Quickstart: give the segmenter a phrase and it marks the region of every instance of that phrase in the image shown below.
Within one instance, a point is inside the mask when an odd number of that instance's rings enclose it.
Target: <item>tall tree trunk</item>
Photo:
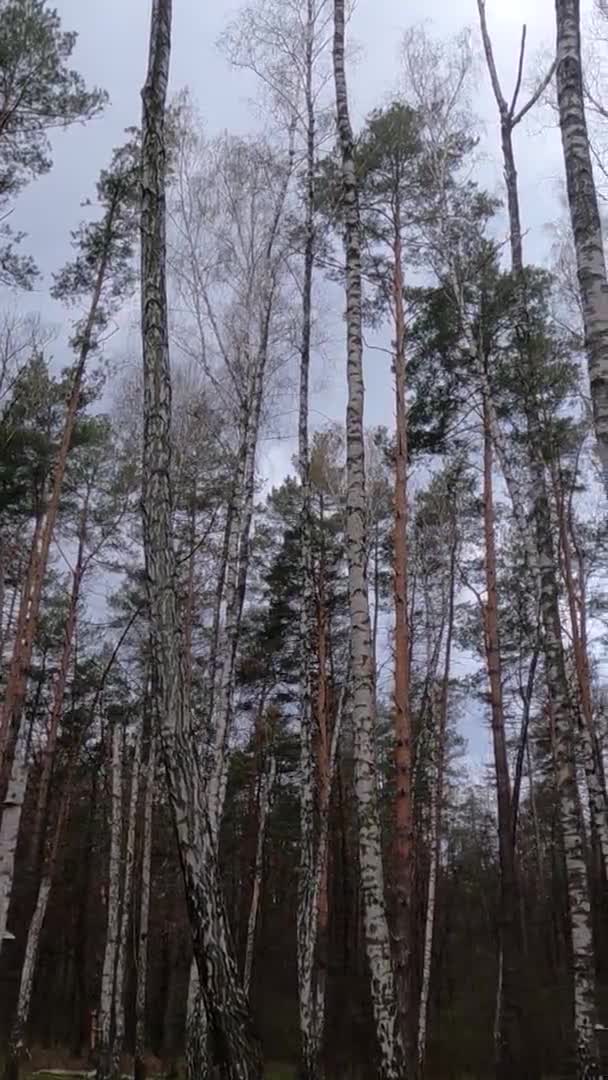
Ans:
[[[139,910],[139,922],[137,940],[135,1012],[134,1080],[145,1080],[146,1014],[148,963],[148,941],[149,937],[152,847],[152,828],[155,782],[156,748],[155,732],[152,725],[149,735],[149,742],[143,815]]]
[[[116,970],[113,1005],[114,1023],[112,1042],[113,1075],[120,1075],[120,1063],[124,1045],[125,1025],[125,982],[127,962],[129,930],[131,922],[133,885],[135,865],[135,844],[139,797],[140,773],[143,737],[143,730],[140,726],[135,745],[132,766],[130,799],[128,811],[127,831],[124,866],[119,937],[117,949]]]
[[[274,784],[276,776],[276,757],[270,750],[269,758],[260,783],[258,806],[258,831],[251,901],[247,929],[244,969],[244,986],[245,994],[249,997],[250,993],[258,915],[262,883],[264,858],[264,847],[267,821],[271,803]]]
[[[68,819],[73,790],[78,744],[72,752],[68,766],[68,775],[64,785],[57,816],[45,861],[40,878],[34,911],[28,928],[25,951],[21,970],[17,1003],[10,1033],[4,1075],[4,1080],[18,1080],[20,1063],[26,1051],[25,1041],[30,1012],[34,980],[39,951],[41,936],[58,859],[59,850],[65,824]]]
[[[595,968],[586,856],[572,746],[572,703],[569,698],[568,683],[561,633],[561,624],[556,574],[557,556],[554,543],[550,509],[541,463],[536,466],[536,497],[534,510],[541,591],[541,614],[543,623],[545,666],[555,733],[555,755],[560,819],[564,851],[573,960],[573,1003],[577,1080],[601,1075],[595,1026]]]
[[[393,300],[396,343],[394,357],[396,416],[394,560],[395,657],[394,693],[395,717],[394,753],[395,759],[395,809],[394,875],[396,900],[395,919],[395,979],[399,1020],[404,1046],[410,1046],[412,1011],[410,1007],[411,903],[413,860],[412,739],[410,700],[410,643],[407,574],[407,492],[408,438],[406,392],[405,320],[404,310],[400,200],[397,194],[394,207],[395,223],[393,262]]]
[[[348,395],[346,426],[347,470],[346,552],[348,561],[352,672],[352,701],[355,744],[355,783],[359,817],[359,856],[366,953],[370,970],[372,999],[382,1080],[403,1080],[405,1073],[402,1044],[397,1019],[396,993],[384,891],[384,879],[374,746],[375,724],[374,680],[366,560],[366,490],[363,412],[361,231],[353,136],[349,113],[345,65],[345,0],[335,0],[333,53],[338,130],[342,159],[342,193],[345,228],[346,281],[347,367]]]
[[[485,569],[487,600],[484,611],[485,648],[490,690],[491,723],[496,781],[501,884],[500,919],[500,968],[501,984],[500,1007],[497,1011],[496,1074],[502,1080],[508,1080],[515,1075],[528,1075],[522,1027],[523,993],[522,953],[519,930],[517,884],[514,838],[512,827],[512,805],[502,688],[503,682],[499,634],[493,487],[493,447],[489,421],[487,400],[484,395],[484,517]]]
[[[605,488],[608,492],[608,286],[602,229],[594,178],[585,111],[581,51],[580,0],[555,0],[556,17],[557,95],[570,215],[575,247],[579,288],[581,297],[595,429]]]
[[[555,729],[555,755],[560,817],[564,847],[573,955],[573,1006],[578,1078],[599,1073],[598,1049],[595,1028],[595,982],[588,885],[575,770],[571,748],[572,714],[562,638],[556,554],[538,423],[532,400],[527,407],[528,435],[528,465],[533,493],[533,534],[509,469],[505,476],[513,501],[514,512],[526,547],[539,592],[545,671]],[[579,0],[556,0],[558,27],[557,81],[564,150],[568,169],[568,141],[571,155],[584,141],[588,162],[588,173],[579,174],[571,159],[568,181],[571,212],[575,195],[579,195],[579,226],[592,220],[593,207],[586,195],[595,196],[584,117],[578,33]],[[517,177],[512,141],[513,129],[538,98],[538,92],[517,115],[515,107],[522,79],[525,33],[522,38],[518,77],[512,104],[508,107],[500,89],[485,20],[484,0],[477,0],[487,61],[501,118],[501,131],[511,230],[512,271],[520,278],[521,296],[520,342],[523,355],[530,359],[534,353],[528,348],[527,311]],[[598,440],[608,488],[608,358],[600,389],[592,383]],[[599,217],[597,235],[576,241],[580,280],[580,250],[588,245],[587,255],[596,260],[600,253],[605,312],[596,342],[602,352],[602,337],[608,341],[608,296]],[[567,70],[577,83],[577,72],[564,57],[568,50],[577,51],[581,114],[576,117],[577,93],[568,96]],[[495,433],[499,430],[494,414],[488,420]],[[505,468],[507,456],[501,453],[501,465]]]
[[[598,842],[605,875],[608,881],[608,806],[601,757],[597,743],[592,703],[588,656],[581,627],[577,608],[569,531],[566,513],[562,481],[553,468],[553,477],[564,578],[570,618],[574,664],[580,702],[579,719],[580,746],[588,793],[590,820],[592,831]]]
[[[144,458],[142,504],[145,558],[160,724],[160,746],[166,773],[168,794],[181,863],[204,1010],[209,1015],[216,1059],[223,1080],[256,1080],[261,1074],[260,1055],[230,942],[218,870],[216,846],[189,717],[180,654],[175,555],[172,531],[171,449],[171,395],[166,278],[166,174],[165,113],[171,48],[172,0],[153,0],[148,75],[143,89],[141,211],[142,283],[142,330],[144,381]]]
[[[24,736],[20,735],[15,750],[11,771],[3,806],[2,818],[0,824],[0,952],[6,938],[8,918],[21,816],[27,784],[28,770]]]
[[[314,207],[315,201],[315,156],[316,122],[313,87],[315,0],[306,0],[305,94],[306,120],[306,184],[304,270],[302,304],[298,430],[298,459],[301,487],[300,527],[303,579],[302,600],[300,614],[300,788],[299,796],[300,850],[298,889],[297,942],[298,990],[301,1049],[301,1070],[303,1080],[317,1080],[322,1074],[322,1051],[315,988],[315,960],[318,913],[314,911],[315,854],[314,847],[314,816],[315,796],[312,718],[311,651],[314,595],[311,508],[309,430],[309,388],[311,349],[312,300],[315,235]]]
[[[88,496],[81,512],[78,540],[78,551],[72,578],[72,586],[64,634],[63,648],[59,666],[53,685],[51,706],[46,741],[43,752],[43,761],[30,844],[30,859],[32,866],[36,866],[40,851],[43,822],[46,811],[59,729],[64,709],[64,699],[77,622],[78,606],[84,570],[84,560],[88,511]]]
[[[109,1080],[113,1075],[112,1043],[113,1039],[113,1014],[115,994],[116,968],[120,937],[120,889],[123,813],[123,733],[119,724],[114,722],[111,740],[110,786],[111,790],[109,828],[110,834],[106,920],[106,933],[98,1017],[99,1044],[96,1080]]]
[[[434,935],[437,884],[439,873],[441,846],[445,764],[453,635],[455,615],[456,570],[458,539],[455,534],[452,546],[444,663],[441,691],[434,703],[432,687],[430,697],[433,721],[432,730],[434,734],[433,759],[434,774],[431,789],[430,823],[431,831],[429,843],[430,862],[425,918],[422,979],[418,1017],[417,1050],[418,1080],[424,1077],[426,1060],[428,1020]]]

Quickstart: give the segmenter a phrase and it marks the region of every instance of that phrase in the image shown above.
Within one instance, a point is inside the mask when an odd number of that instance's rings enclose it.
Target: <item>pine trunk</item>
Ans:
[[[385,904],[381,833],[375,764],[375,718],[374,679],[366,559],[367,554],[366,527],[367,509],[363,420],[364,391],[362,361],[362,303],[361,236],[358,188],[354,156],[354,144],[349,112],[345,66],[345,0],[335,0],[333,53],[338,131],[342,160],[342,199],[345,229],[347,360],[348,399],[346,424],[347,466],[346,548],[348,565],[352,671],[352,703],[355,746],[355,785],[358,808],[359,866],[366,953],[370,971],[372,1000],[382,1080],[402,1080],[406,1074],[397,1017],[397,1008],[389,929]]]
[[[107,212],[104,244],[100,253],[96,278],[86,323],[82,334],[79,355],[74,372],[60,444],[53,470],[49,501],[35,531],[28,573],[18,612],[13,649],[4,698],[0,714],[0,761],[5,756],[11,735],[18,739],[29,670],[38,623],[42,593],[52,539],[57,519],[66,468],[79,406],[86,365],[93,346],[95,328],[108,266],[114,218],[119,203],[114,202]]]
[[[485,645],[490,693],[491,721],[496,781],[501,882],[500,925],[500,1006],[497,1010],[496,1075],[501,1080],[507,1080],[516,1074],[522,1076],[528,1075],[526,1068],[527,1049],[524,1045],[522,1026],[523,992],[522,954],[519,927],[515,850],[512,826],[512,805],[502,688],[503,682],[499,633],[493,486],[493,448],[486,400],[484,403],[484,514],[485,570],[487,599],[484,614]]]
[[[77,558],[72,580],[72,586],[64,634],[64,641],[60,663],[53,686],[50,716],[48,724],[46,742],[43,752],[43,763],[37,797],[35,814],[30,847],[30,859],[32,866],[36,866],[40,853],[44,816],[46,812],[51,778],[60,724],[63,716],[64,700],[77,621],[80,592],[84,570],[84,556],[88,511],[88,498],[81,513]]]

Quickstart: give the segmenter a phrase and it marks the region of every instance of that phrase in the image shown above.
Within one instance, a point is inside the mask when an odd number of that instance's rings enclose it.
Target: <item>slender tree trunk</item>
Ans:
[[[73,790],[77,748],[74,748],[68,767],[68,776],[63,791],[50,845],[40,879],[34,912],[28,928],[25,951],[21,970],[17,1003],[9,1040],[4,1075],[4,1080],[18,1080],[21,1060],[26,1050],[25,1041],[31,1006],[32,994],[42,932],[52,886],[57,866],[59,849],[65,823],[68,818]]]
[[[111,741],[111,763],[110,776],[111,790],[110,813],[110,850],[109,854],[105,944],[98,1015],[99,1046],[96,1080],[109,1080],[113,1075],[112,1047],[113,1043],[113,1014],[115,995],[116,969],[120,938],[120,889],[123,813],[123,759],[122,752],[123,734],[119,724],[114,722]]]
[[[581,51],[580,0],[555,0],[557,34],[556,39],[557,66],[556,71],[558,105],[571,221],[575,247],[579,287],[581,297],[595,428],[605,487],[608,492],[608,286],[602,229],[594,178],[585,111]]]
[[[13,758],[12,768],[4,801],[2,817],[0,824],[0,952],[6,938],[8,918],[21,816],[27,784],[28,770],[24,740],[21,735],[18,740]]]
[[[573,956],[573,1003],[578,1080],[599,1070],[597,1040],[595,1030],[595,981],[587,874],[574,763],[571,750],[572,713],[561,633],[557,565],[541,444],[533,402],[528,408],[528,464],[533,495],[533,533],[529,527],[526,513],[504,450],[494,410],[489,401],[489,423],[512,500],[515,517],[527,549],[529,561],[539,591],[545,670],[555,728],[555,755],[560,816],[565,857]],[[600,386],[592,384],[597,434],[607,487],[608,483],[608,356],[603,373],[601,355],[608,337],[608,290],[582,101],[578,0],[556,0],[558,27],[557,82],[571,210],[578,195],[579,237],[576,241],[580,283],[581,279],[581,255],[586,247],[585,277],[593,264],[592,277],[598,289],[591,307],[596,315],[594,364],[600,364]],[[500,115],[511,230],[512,271],[521,279],[521,348],[529,363],[533,353],[528,348],[526,299],[518,189],[512,141],[513,130],[530,105],[515,115],[514,109],[521,82],[525,33],[522,42],[518,80],[512,104],[509,109],[501,92],[485,22],[483,0],[478,0],[484,46]],[[587,155],[587,163],[580,174],[572,159],[576,149]],[[580,91],[580,113],[577,117],[577,84]],[[597,310],[603,294],[604,311]],[[598,228],[593,227],[593,205]],[[586,319],[586,334],[589,342],[589,323]],[[487,388],[487,379],[482,372],[483,385]]]
[[[431,800],[430,815],[431,831],[429,843],[430,855],[430,864],[425,919],[422,977],[418,1019],[417,1050],[418,1080],[424,1078],[426,1059],[428,1020],[435,922],[436,897],[441,851],[445,761],[453,635],[455,612],[457,540],[455,535],[452,548],[445,653],[441,693],[437,696],[438,700],[434,702],[431,688],[432,730],[434,734],[433,759],[434,774],[431,789]]]
[[[602,766],[597,744],[591,694],[588,658],[578,617],[569,533],[566,517],[562,484],[554,471],[554,484],[560,541],[572,636],[575,669],[580,702],[579,721],[580,744],[588,794],[591,828],[598,842],[605,875],[608,881],[608,806]]]
[[[79,598],[84,571],[84,559],[88,511],[88,496],[81,512],[77,557],[72,579],[72,586],[64,634],[63,648],[59,666],[53,685],[51,707],[46,742],[43,752],[43,761],[30,844],[30,859],[32,866],[36,865],[40,852],[44,816],[46,811],[59,729],[64,709],[64,699],[76,628]]]
[[[310,650],[312,642],[314,591],[311,514],[310,460],[308,417],[315,231],[314,211],[315,195],[315,156],[316,122],[313,91],[315,0],[306,0],[305,90],[306,106],[306,183],[304,273],[302,299],[302,334],[301,339],[298,432],[298,451],[301,488],[300,532],[301,536],[303,583],[300,624],[300,853],[298,889],[297,946],[299,1018],[300,1023],[302,1080],[317,1080],[322,1074],[322,1051],[315,988],[315,957],[318,914],[314,910],[315,861],[314,842],[314,762],[312,728],[312,699]]]
[[[527,1049],[523,1044],[522,1020],[523,998],[522,951],[519,932],[517,882],[514,840],[512,828],[512,803],[507,750],[502,688],[503,682],[499,634],[493,488],[493,449],[487,405],[484,400],[484,514],[485,568],[487,599],[484,612],[485,645],[490,691],[491,721],[496,779],[501,885],[500,926],[501,982],[500,1009],[497,1013],[496,1074],[502,1080],[508,1080],[515,1075],[528,1075],[526,1068]]]
[[[553,538],[551,515],[542,468],[538,463],[535,508],[534,512],[538,550],[546,676],[554,721],[556,770],[560,819],[564,849],[573,961],[573,1003],[577,1080],[601,1075],[595,1026],[595,970],[586,857],[572,747],[572,704],[569,699],[568,682],[561,636],[561,624],[555,566],[557,558]]]
[[[127,962],[129,930],[131,923],[133,886],[135,865],[135,841],[138,810],[143,731],[141,726],[136,739],[133,757],[124,867],[119,937],[117,949],[114,995],[114,1024],[112,1047],[113,1075],[120,1075],[120,1063],[124,1045],[125,1025],[125,982]]]
[[[144,378],[144,457],[142,501],[144,542],[160,725],[160,745],[166,774],[168,795],[179,851],[204,1011],[209,1015],[214,1036],[214,1052],[223,1080],[258,1080],[261,1074],[260,1055],[229,939],[224,903],[218,872],[216,846],[192,734],[180,655],[175,556],[172,529],[171,448],[171,389],[166,282],[166,177],[165,114],[171,47],[172,0],[153,0],[148,74],[143,91],[141,212],[142,282],[142,331]]]
[[[397,1015],[396,993],[384,891],[384,878],[374,750],[375,724],[374,681],[366,560],[366,490],[363,415],[361,234],[358,188],[354,157],[354,144],[349,112],[345,66],[345,0],[335,0],[333,53],[338,130],[342,159],[342,192],[345,227],[347,358],[348,397],[346,427],[347,455],[347,502],[346,547],[348,561],[352,672],[352,701],[355,742],[355,783],[359,817],[358,821],[360,878],[364,917],[365,945],[371,980],[371,990],[382,1080],[402,1080],[406,1074]]]
[[[247,930],[244,970],[244,986],[245,994],[249,997],[250,993],[254,954],[257,922],[261,891],[263,872],[265,835],[268,816],[271,804],[273,789],[276,776],[276,758],[271,750],[267,766],[261,779],[258,804],[258,832],[251,902]]]
[[[404,310],[400,203],[397,196],[395,203],[395,231],[393,261],[393,299],[396,343],[394,358],[396,416],[394,564],[395,648],[394,702],[395,706],[395,809],[394,873],[396,902],[395,917],[395,978],[398,1014],[404,1046],[410,1046],[412,1011],[410,1007],[411,902],[413,859],[412,738],[410,699],[410,645],[407,576],[407,487],[408,441],[406,391],[405,320]]]
[[[146,1014],[150,901],[151,884],[152,828],[155,782],[156,748],[155,732],[152,727],[149,736],[149,743],[142,829],[142,840],[139,919],[137,942],[135,1011],[135,1035],[134,1080],[145,1080]]]

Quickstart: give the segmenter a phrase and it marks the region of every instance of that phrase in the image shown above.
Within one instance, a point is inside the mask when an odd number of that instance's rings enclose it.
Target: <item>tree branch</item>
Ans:
[[[502,92],[493,53],[492,45],[487,25],[485,10],[485,0],[477,0],[481,32],[485,55],[494,93],[501,116],[509,113],[506,101]]]
[[[523,24],[519,58],[518,69],[515,87],[509,111],[509,116],[512,121],[513,119],[515,108],[520,91],[522,82],[525,53],[527,29],[526,24]]]

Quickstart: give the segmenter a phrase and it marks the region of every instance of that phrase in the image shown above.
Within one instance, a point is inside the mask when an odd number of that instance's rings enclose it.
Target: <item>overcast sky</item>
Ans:
[[[28,232],[27,246],[37,259],[45,278],[36,295],[20,303],[60,325],[62,313],[46,294],[50,275],[69,257],[69,231],[78,223],[80,200],[93,193],[96,179],[127,126],[140,122],[139,92],[145,73],[150,0],[54,0],[65,28],[79,33],[73,63],[87,81],[107,88],[112,103],[103,115],[88,125],[58,135],[55,141],[55,163],[52,173],[31,186],[20,198],[14,222]],[[256,124],[249,102],[253,87],[246,77],[231,70],[215,46],[219,35],[240,4],[225,0],[174,0],[173,90],[189,86],[210,134],[226,129],[244,134]],[[477,0],[358,0],[349,32],[361,49],[349,79],[355,124],[372,108],[386,101],[399,83],[398,50],[405,28],[426,19],[437,34],[449,36],[468,26],[477,31]],[[516,147],[527,258],[539,262],[546,261],[551,241],[547,226],[558,211],[562,169],[560,140],[549,115],[542,115],[518,131]],[[540,49],[552,49],[554,38],[554,0],[487,0],[487,13],[505,94],[512,88],[522,23],[528,23],[528,55],[531,74]],[[492,190],[502,195],[498,132],[494,103],[484,66],[480,68],[476,110],[485,122],[483,182]],[[369,352],[366,358],[367,423],[392,425],[391,385],[386,354]],[[339,320],[330,350],[333,354],[323,393],[313,401],[313,415],[343,420],[344,394],[343,334]],[[278,482],[288,466],[294,445],[284,439],[268,439],[260,463],[268,482]],[[471,751],[482,753],[479,728],[463,729],[472,742]],[[66,363],[67,357],[56,355],[57,362]],[[285,419],[286,431],[290,427],[288,411]],[[583,9],[590,7],[590,0],[583,0]]]

